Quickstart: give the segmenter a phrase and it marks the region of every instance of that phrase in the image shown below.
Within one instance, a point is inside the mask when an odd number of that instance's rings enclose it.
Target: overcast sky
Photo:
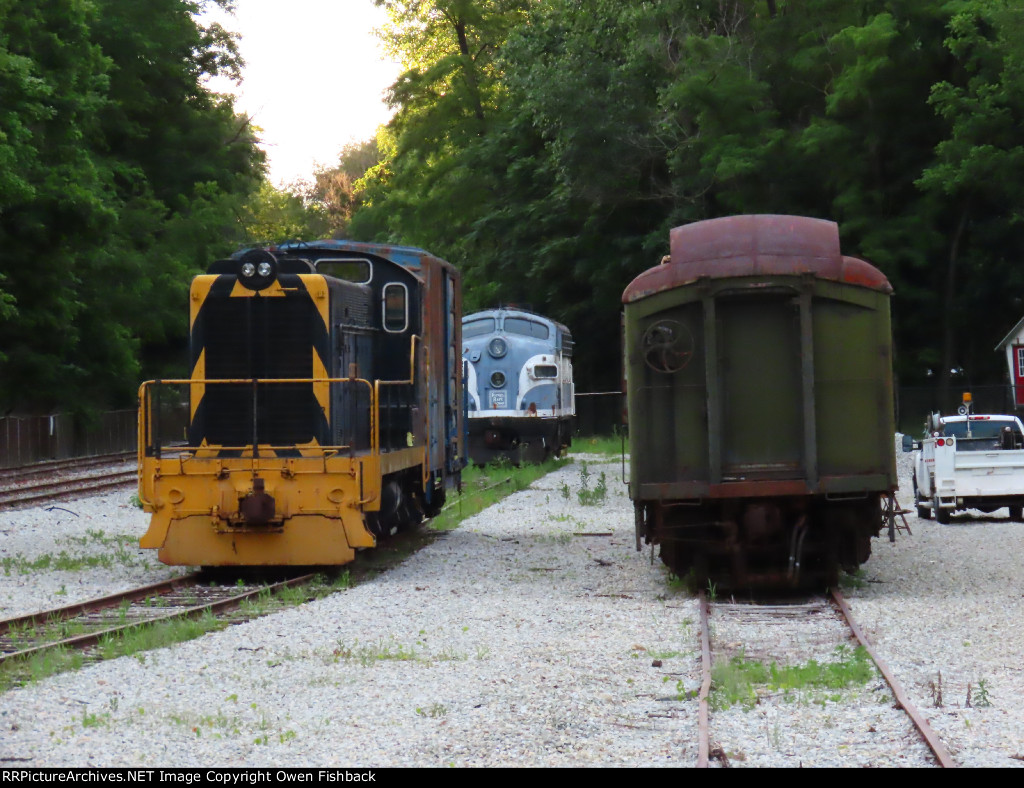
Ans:
[[[401,71],[397,63],[386,61],[373,31],[383,23],[386,15],[369,0],[237,0],[234,17],[215,16],[228,29],[241,34],[240,49],[246,64],[240,89],[226,81],[210,85],[219,92],[233,92],[237,94],[236,109],[253,116],[269,160],[271,182],[278,185],[309,178],[317,164],[333,165],[341,148],[351,142],[360,142],[372,137],[377,127],[391,118],[382,96]]]

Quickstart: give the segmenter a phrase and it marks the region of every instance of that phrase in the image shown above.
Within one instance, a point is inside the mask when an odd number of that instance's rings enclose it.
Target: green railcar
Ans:
[[[681,576],[735,588],[836,583],[839,567],[852,571],[870,556],[870,539],[881,531],[883,505],[896,488],[890,304],[892,289],[884,275],[868,262],[841,255],[836,223],[796,216],[748,215],[709,220],[673,229],[670,256],[635,279],[624,291],[624,344],[631,461],[630,494],[635,504],[638,549],[642,541],[660,545],[662,560]]]

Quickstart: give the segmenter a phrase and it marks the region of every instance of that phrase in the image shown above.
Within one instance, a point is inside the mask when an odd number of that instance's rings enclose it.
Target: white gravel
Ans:
[[[686,696],[700,682],[696,601],[669,587],[660,562],[634,550],[632,508],[619,481],[620,465],[589,462],[593,481],[604,470],[610,493],[603,505],[583,507],[575,498],[580,466],[570,465],[463,524],[392,571],[329,598],[141,656],[98,664],[0,695],[0,763],[32,766],[609,766],[692,765],[696,762],[697,701]],[[942,526],[907,515],[914,535],[876,541],[860,588],[846,591],[855,614],[961,765],[1011,767],[1024,752],[1024,678],[1020,662],[1024,529],[998,513]],[[59,504],[79,515],[40,509],[0,514],[0,616],[8,617],[160,579],[174,572],[135,548],[124,547],[110,567],[27,569],[42,557],[97,555],[118,551],[115,541],[142,534],[146,517],[128,504],[128,492]],[[834,702],[762,706],[712,715],[712,738],[721,741],[736,766],[920,765],[920,745],[895,722],[883,689],[870,686]],[[968,681],[976,691],[982,681],[991,706],[965,708]],[[944,706],[935,708],[932,689],[941,671]]]
[[[155,551],[138,549],[138,540],[147,527],[149,517],[131,503],[132,489],[70,501],[57,502],[34,508],[0,513],[0,619],[12,618],[101,596],[185,573],[187,569],[166,567],[156,559]]]

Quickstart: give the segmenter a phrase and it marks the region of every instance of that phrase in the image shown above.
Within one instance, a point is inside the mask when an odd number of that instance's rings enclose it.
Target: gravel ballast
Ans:
[[[619,480],[620,464],[588,459],[592,485],[602,470],[608,477],[609,498],[597,506],[579,505],[580,459],[469,520],[386,573],[330,597],[168,648],[102,663],[37,682],[0,695],[0,757],[21,766],[690,766],[696,763],[697,702],[689,693],[700,685],[696,599],[671,585],[660,562],[634,550],[632,507]],[[948,527],[906,515],[914,534],[876,540],[860,586],[846,591],[855,615],[960,764],[967,766],[1018,766],[1024,749],[1020,615],[1024,527],[996,514],[959,515]],[[103,544],[115,536],[139,537],[147,522],[125,493],[60,504],[78,515],[43,508],[0,514],[4,574],[0,578],[0,617],[11,617],[181,573],[157,563],[151,552]],[[809,707],[758,706],[712,714],[712,739],[721,742],[734,766],[922,765],[928,758],[872,689]],[[42,556],[117,551],[122,555],[109,566],[27,569]],[[906,456],[899,455],[904,506],[910,506]],[[935,706],[940,672],[943,706]],[[966,708],[968,682],[975,702]]]

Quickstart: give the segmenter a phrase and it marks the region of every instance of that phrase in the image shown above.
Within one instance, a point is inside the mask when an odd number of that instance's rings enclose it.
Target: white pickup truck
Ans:
[[[914,468],[913,485],[917,515],[927,519],[933,512],[938,523],[948,523],[954,510],[976,509],[988,513],[1008,506],[1010,519],[1021,522],[1024,511],[1024,424],[1014,415],[963,415],[942,417],[935,413],[928,420],[926,438],[916,442],[908,434],[903,437],[903,451],[913,451]]]

